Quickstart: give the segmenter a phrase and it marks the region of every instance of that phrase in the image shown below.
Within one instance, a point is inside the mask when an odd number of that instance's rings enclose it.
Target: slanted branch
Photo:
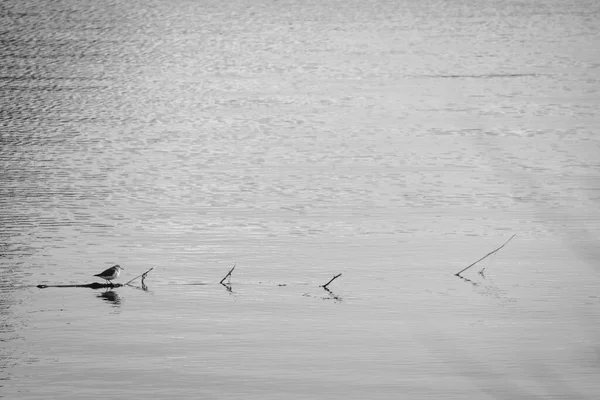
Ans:
[[[341,272],[340,274],[333,276],[333,278],[329,280],[326,284],[318,286],[323,288],[328,291],[328,287],[333,281],[343,275],[342,274]]]
[[[236,266],[236,264],[234,264],[234,265],[231,269],[222,279],[219,283],[223,285],[227,285],[223,283],[225,280],[229,278],[229,282],[230,280],[231,275],[234,270]]]
[[[483,257],[476,261],[454,275],[461,277],[461,273],[467,270],[486,258],[493,254],[494,254],[504,247],[509,242],[517,235],[513,234],[504,244],[491,252],[487,254]],[[483,275],[483,270],[481,272]]]
[[[141,277],[141,282],[142,286],[145,286],[144,281],[148,273],[153,270],[154,267],[132,279],[123,285],[130,285],[130,283]]]

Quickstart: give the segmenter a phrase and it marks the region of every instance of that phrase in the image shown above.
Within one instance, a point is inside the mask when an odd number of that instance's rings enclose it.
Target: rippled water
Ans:
[[[600,8],[597,2],[435,1],[183,1],[43,2],[7,0],[0,4],[0,322],[0,397],[24,399],[69,398],[250,398],[437,399],[441,398],[592,399],[600,394],[600,293],[600,149],[598,105],[600,101]],[[118,281],[123,283],[154,267],[145,280],[148,289],[36,288],[40,285],[93,283],[93,275],[117,263],[126,268]],[[458,278],[453,274],[498,247],[515,233],[514,241]],[[229,289],[217,283],[236,264]],[[317,287],[341,272],[328,291]]]

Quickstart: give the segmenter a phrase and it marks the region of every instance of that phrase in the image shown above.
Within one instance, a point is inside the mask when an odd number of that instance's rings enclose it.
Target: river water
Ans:
[[[0,9],[0,397],[11,399],[120,399],[153,398],[216,399],[596,399],[600,394],[600,114],[600,2],[584,1],[233,0],[2,1]],[[152,268],[144,280],[111,290],[56,287],[37,289],[37,285],[87,284],[98,280],[92,276],[117,263],[126,269],[115,282],[124,283]],[[506,246],[457,277],[456,273],[516,235]],[[235,263],[229,287],[218,284]],[[339,273],[327,291],[319,287]]]

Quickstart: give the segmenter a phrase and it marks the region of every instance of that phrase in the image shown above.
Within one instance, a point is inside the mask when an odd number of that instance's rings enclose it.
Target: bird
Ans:
[[[106,282],[113,286],[113,285],[110,281],[117,278],[120,274],[121,270],[125,269],[118,265],[114,265],[116,266],[111,267],[100,273],[93,276],[96,276],[106,280]]]

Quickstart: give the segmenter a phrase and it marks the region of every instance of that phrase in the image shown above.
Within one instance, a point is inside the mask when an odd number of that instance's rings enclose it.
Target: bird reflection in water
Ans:
[[[121,304],[122,300],[119,294],[113,290],[109,290],[102,293],[97,296],[98,297],[113,305],[117,306]]]

